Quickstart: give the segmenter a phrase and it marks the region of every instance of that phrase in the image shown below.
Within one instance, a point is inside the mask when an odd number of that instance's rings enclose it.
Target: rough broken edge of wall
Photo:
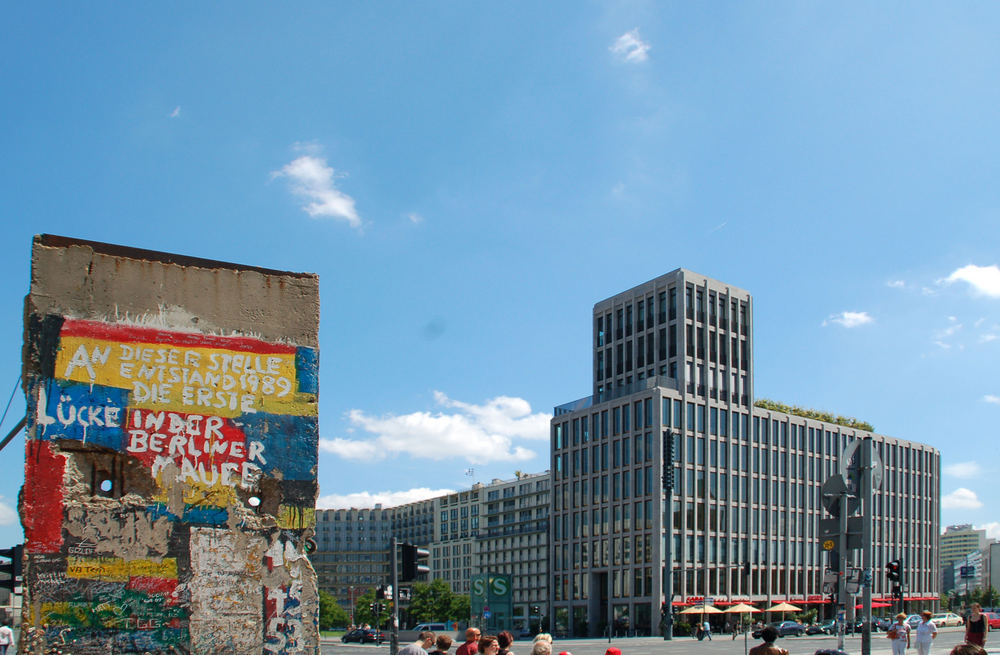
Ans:
[[[31,643],[66,643],[72,653],[319,653],[317,576],[305,554],[314,534],[318,432],[318,276],[283,272],[41,234],[33,242],[31,290],[26,300],[23,378],[28,407],[25,478],[19,510],[26,534],[23,653]]]

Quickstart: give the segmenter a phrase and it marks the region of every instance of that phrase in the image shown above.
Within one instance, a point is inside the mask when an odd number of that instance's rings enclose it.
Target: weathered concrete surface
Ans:
[[[315,275],[281,272],[44,235],[34,241],[31,291],[26,300],[23,380],[28,406],[25,482],[20,509],[26,535],[24,626],[35,628],[36,642],[65,642],[72,653],[318,653],[316,578],[304,552],[313,535],[317,453],[318,281]]]

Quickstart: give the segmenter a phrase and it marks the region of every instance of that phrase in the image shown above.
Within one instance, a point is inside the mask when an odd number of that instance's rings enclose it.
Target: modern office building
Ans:
[[[975,530],[971,524],[948,525],[940,537],[940,546],[939,555],[942,574],[942,591],[949,591],[962,581],[952,575],[954,569],[953,565],[970,553],[982,550],[986,545],[986,530]]]
[[[330,509],[317,511],[317,552],[310,557],[317,570],[320,588],[331,593],[347,608],[368,589],[390,583],[389,538],[426,547],[430,552],[431,576],[448,582],[453,592],[469,594],[473,576],[485,574],[506,576],[510,580],[511,618],[510,628],[526,628],[529,619],[538,619],[529,612],[532,606],[547,607],[549,509],[550,505],[549,475],[547,471],[539,474],[519,474],[512,480],[494,480],[488,484],[478,483],[468,490],[393,507],[369,509]]]
[[[596,304],[593,310],[592,395],[556,408],[551,424],[552,515],[552,608],[555,631],[577,636],[603,634],[610,617],[615,629],[658,635],[661,604],[690,605],[711,597],[718,606],[743,601],[781,601],[828,604],[822,588],[826,561],[819,544],[819,520],[823,515],[820,485],[840,468],[841,453],[854,441],[871,436],[885,469],[875,500],[875,596],[888,596],[891,591],[881,572],[888,561],[899,558],[904,562],[905,597],[925,603],[938,598],[939,453],[932,447],[870,432],[857,423],[846,425],[755,406],[753,371],[753,301],[749,292],[681,268]],[[668,508],[664,488],[664,473],[674,484]],[[672,571],[670,595],[664,571]]]

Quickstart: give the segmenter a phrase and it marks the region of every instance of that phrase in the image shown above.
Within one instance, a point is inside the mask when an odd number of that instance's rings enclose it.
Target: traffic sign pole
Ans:
[[[873,565],[872,524],[873,518],[873,440],[869,437],[864,439],[861,448],[862,461],[861,482],[862,506],[862,566],[865,572],[871,572]],[[862,655],[871,655],[871,627],[872,577],[862,573],[866,583],[863,587],[863,621],[861,649]]]

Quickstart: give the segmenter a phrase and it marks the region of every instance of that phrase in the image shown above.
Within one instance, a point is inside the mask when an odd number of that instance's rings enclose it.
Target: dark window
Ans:
[[[597,323],[596,327],[597,331],[597,340],[596,345],[599,347],[605,345],[604,322],[603,316],[597,318]]]
[[[636,331],[643,331],[645,328],[645,324],[644,301],[637,301],[636,312]]]
[[[615,338],[615,340],[623,338],[623,309],[616,310]]]
[[[633,368],[633,357],[632,342],[628,340],[625,345],[625,371],[630,372]]]
[[[654,324],[654,320],[653,318],[654,314],[653,297],[648,297],[646,301],[646,328],[652,328]]]
[[[658,323],[663,324],[666,320],[667,313],[666,300],[666,292],[660,292],[658,295]]]
[[[631,336],[633,327],[633,308],[631,304],[626,306],[625,315],[625,336]]]

